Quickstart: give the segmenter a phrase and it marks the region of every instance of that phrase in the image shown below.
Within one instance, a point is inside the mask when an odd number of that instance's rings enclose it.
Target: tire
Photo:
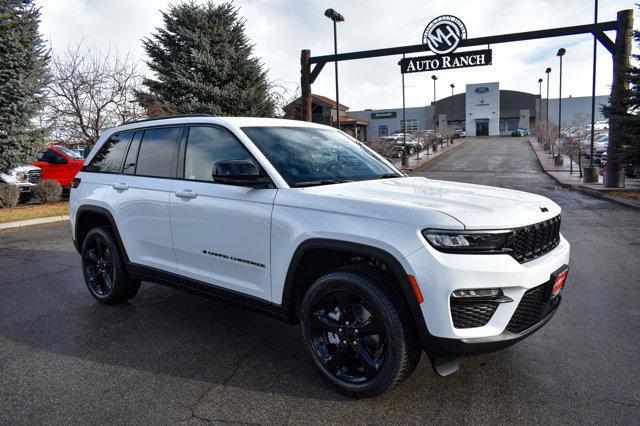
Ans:
[[[391,389],[406,379],[417,365],[421,352],[413,336],[413,331],[394,294],[382,284],[380,276],[357,267],[345,267],[323,275],[311,286],[303,298],[300,316],[300,325],[304,344],[316,367],[327,380],[344,394],[355,397],[374,397]]]
[[[409,155],[413,155],[415,154],[415,150],[412,146],[408,151]]]
[[[27,193],[25,194],[20,194],[19,199],[19,203],[23,204],[27,203],[33,198],[33,194],[31,193]]]
[[[402,150],[398,150],[396,155],[398,159],[399,158],[403,158],[405,154],[406,153]]]
[[[121,302],[128,300],[135,296],[140,286],[140,281],[131,279],[126,270],[120,250],[109,227],[100,226],[92,229],[87,233],[82,246],[82,269],[86,285],[93,297],[100,302],[106,304]]]

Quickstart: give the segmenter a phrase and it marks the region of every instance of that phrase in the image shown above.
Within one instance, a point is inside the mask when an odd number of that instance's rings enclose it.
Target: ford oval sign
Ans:
[[[489,87],[483,86],[481,87],[477,87],[475,90],[475,92],[480,93],[485,93],[489,91],[490,90]]]
[[[430,50],[436,54],[443,55],[453,51],[458,47],[460,41],[467,38],[466,28],[462,21],[456,17],[451,15],[442,15],[432,20],[425,29],[423,35],[423,44],[427,44]]]

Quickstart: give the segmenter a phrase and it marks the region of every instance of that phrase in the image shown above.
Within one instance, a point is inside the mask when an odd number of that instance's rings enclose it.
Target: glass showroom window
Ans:
[[[401,120],[401,131],[407,133],[412,133],[416,131],[417,131],[417,119],[408,119],[410,120],[406,120],[406,128],[405,125],[405,120]]]

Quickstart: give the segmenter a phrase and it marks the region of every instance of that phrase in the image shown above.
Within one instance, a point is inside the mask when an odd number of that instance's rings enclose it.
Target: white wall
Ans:
[[[466,84],[466,134],[469,136],[475,136],[476,130],[476,119],[489,119],[489,135],[499,135],[500,94],[498,82],[490,83]],[[489,90],[483,91],[484,87]]]

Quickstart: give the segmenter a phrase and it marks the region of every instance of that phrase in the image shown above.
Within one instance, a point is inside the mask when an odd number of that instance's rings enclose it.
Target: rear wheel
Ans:
[[[130,278],[127,272],[118,246],[109,228],[100,226],[90,230],[83,241],[82,252],[82,266],[85,282],[92,296],[102,303],[112,303],[125,301],[133,297],[139,290],[140,282]]]
[[[394,297],[380,281],[378,276],[356,269],[343,268],[326,274],[314,283],[304,297],[301,309],[301,330],[305,345],[316,366],[325,378],[347,395],[366,397],[378,395],[401,383],[412,371],[416,363],[416,347],[406,320]]]
[[[409,156],[410,155],[416,154],[415,153],[415,148],[412,147],[408,149]]]

